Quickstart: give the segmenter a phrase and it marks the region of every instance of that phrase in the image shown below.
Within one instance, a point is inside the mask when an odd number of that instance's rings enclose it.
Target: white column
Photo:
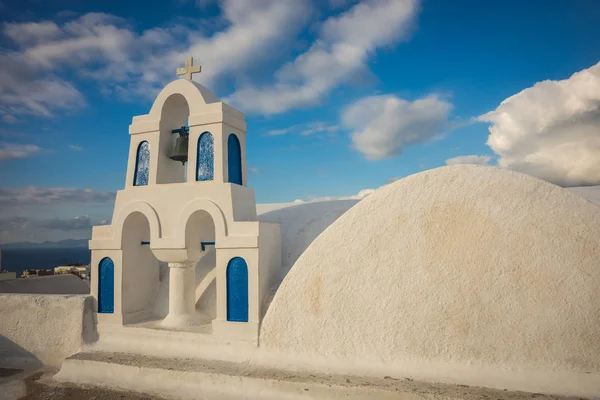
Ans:
[[[191,325],[195,312],[195,267],[196,263],[187,262],[185,263],[168,263],[170,272],[169,291],[169,312],[166,318],[162,321],[161,325],[171,327],[183,327]]]

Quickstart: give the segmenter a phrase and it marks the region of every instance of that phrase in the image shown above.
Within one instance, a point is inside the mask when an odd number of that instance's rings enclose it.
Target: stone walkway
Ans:
[[[54,370],[49,370],[38,372],[24,379],[19,379],[20,370],[12,370],[0,368],[0,378],[9,378],[0,382],[0,400],[164,400],[165,398],[135,392],[114,390],[90,386],[82,386],[67,384],[56,384],[49,379],[58,371]]]
[[[389,393],[380,392],[374,396],[358,396],[350,394],[349,398],[372,399],[429,400],[576,400],[584,400],[576,397],[550,396],[537,393],[511,392],[460,385],[451,385],[416,382],[409,379],[397,379],[386,377],[375,383],[372,378],[367,380],[357,377],[330,377],[325,381],[341,385],[369,386],[375,388],[388,386]],[[0,400],[162,400],[175,399],[175,397],[164,397],[136,392],[110,389],[93,386],[59,383],[52,380],[52,376],[59,372],[55,369],[44,369],[24,378],[21,370],[0,368]],[[284,380],[301,381],[314,383],[323,380],[322,376],[310,375],[310,379],[300,375],[278,372],[273,372],[278,378]],[[178,360],[182,368],[198,367],[199,360]],[[303,392],[301,398],[316,399],[325,398],[316,393],[309,393],[307,389],[303,389],[308,392]],[[134,362],[125,354],[113,354],[113,357],[124,358],[120,361]],[[228,396],[216,396],[220,399],[232,399]],[[208,399],[197,392],[198,398]],[[342,397],[333,396],[337,399]]]

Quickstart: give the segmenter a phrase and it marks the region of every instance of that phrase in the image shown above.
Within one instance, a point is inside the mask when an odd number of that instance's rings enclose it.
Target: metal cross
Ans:
[[[183,68],[177,68],[176,73],[179,76],[185,76],[185,79],[190,80],[192,79],[192,74],[195,73],[200,73],[201,71],[201,66],[199,65],[193,66],[193,57],[189,56],[191,57],[186,57],[185,67]]]

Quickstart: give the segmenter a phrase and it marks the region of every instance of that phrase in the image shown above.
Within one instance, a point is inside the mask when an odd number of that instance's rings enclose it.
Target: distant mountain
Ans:
[[[68,239],[66,240],[62,240],[57,242],[47,241],[41,243],[25,242],[17,242],[5,244],[0,246],[0,248],[5,249],[27,249],[31,248],[40,249],[63,248],[88,248],[88,239]]]

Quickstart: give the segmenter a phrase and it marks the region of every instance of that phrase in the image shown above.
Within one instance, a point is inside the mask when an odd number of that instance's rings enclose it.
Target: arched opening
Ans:
[[[234,183],[242,186],[242,171],[241,152],[241,148],[239,140],[236,135],[232,133],[228,138],[228,182]]]
[[[190,256],[198,259],[195,271],[196,285],[196,310],[198,314],[198,320],[202,323],[209,324],[216,316],[216,293],[214,281],[214,271],[216,266],[215,233],[215,225],[212,217],[207,211],[201,210],[196,210],[189,218],[186,225],[185,235],[186,247]]]
[[[198,139],[197,151],[196,181],[212,181],[214,178],[214,138],[210,132],[203,132]]]
[[[177,139],[180,135],[177,133],[173,133],[173,130],[188,126],[189,108],[187,101],[183,95],[179,94],[173,94],[166,99],[161,112],[159,149],[158,156],[157,183],[161,184],[170,183],[180,183],[185,182],[186,176],[186,165],[179,161],[176,161],[169,158],[175,146]]]
[[[134,186],[144,186],[148,185],[149,174],[150,156],[150,147],[148,141],[142,141],[138,146],[136,154],[136,162],[134,180]]]
[[[151,234],[148,220],[142,212],[137,211],[128,215],[124,222],[122,232],[122,311],[126,321],[134,322],[149,318],[152,314],[152,303],[157,294],[159,286],[159,263],[150,249]]]
[[[244,259],[240,257],[235,257],[230,260],[227,267],[226,276],[227,298],[227,320],[235,322],[248,322],[248,270],[247,265]]]
[[[107,256],[100,261],[98,268],[98,313],[114,313],[114,263],[112,259]]]

